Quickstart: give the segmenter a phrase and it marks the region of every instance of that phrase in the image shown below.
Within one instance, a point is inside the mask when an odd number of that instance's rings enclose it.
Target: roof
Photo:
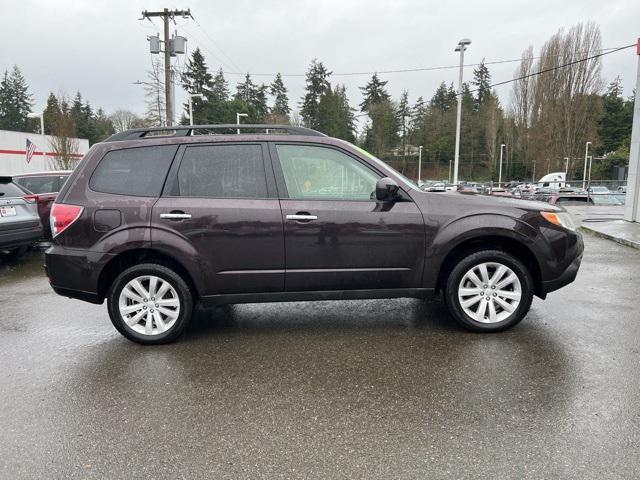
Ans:
[[[208,135],[234,135],[241,130],[245,133],[250,133],[255,134],[255,131],[264,131],[264,134],[281,134],[281,132],[290,135],[321,137],[327,136],[320,132],[308,128],[288,125],[268,124],[213,124],[211,125],[192,125],[182,126],[180,125],[172,126],[130,129],[123,132],[117,133],[106,139],[104,142],[110,142],[131,140],[178,137]]]

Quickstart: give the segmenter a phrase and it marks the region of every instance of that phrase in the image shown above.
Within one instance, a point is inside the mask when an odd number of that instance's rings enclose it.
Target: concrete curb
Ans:
[[[585,226],[584,224],[579,227],[580,231],[602,238],[607,239],[626,246],[640,250],[640,242],[638,242],[620,237],[600,230],[595,229],[589,226]]]

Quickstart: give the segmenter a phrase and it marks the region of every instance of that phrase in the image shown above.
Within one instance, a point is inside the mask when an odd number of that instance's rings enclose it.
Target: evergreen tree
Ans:
[[[269,88],[269,92],[274,98],[274,105],[271,110],[272,114],[288,117],[291,111],[287,94],[287,90],[283,82],[281,74],[278,73]]]
[[[353,114],[353,110],[349,105],[345,86],[337,85],[334,90],[329,84],[321,96],[318,104],[317,121],[317,129],[322,132],[330,136],[343,139],[352,142],[355,140],[355,118]]]
[[[473,70],[473,79],[471,83],[475,88],[476,93],[474,105],[475,111],[479,110],[481,106],[485,104],[491,94],[491,76],[489,71],[485,64],[483,59],[478,67]]]
[[[304,96],[301,100],[300,114],[305,125],[310,128],[317,128],[318,120],[318,107],[321,95],[323,94],[329,85],[328,79],[332,72],[328,71],[324,65],[315,58],[311,64],[306,74],[306,92]]]
[[[33,104],[32,97],[28,91],[28,86],[19,68],[15,65],[10,73],[5,71],[2,81],[0,81],[0,129],[16,131],[26,131],[29,124],[28,114],[31,113]]]
[[[214,103],[219,103],[227,101],[229,98],[230,94],[228,86],[228,83],[225,78],[223,72],[221,67],[213,78],[211,90],[208,100]]]
[[[245,81],[238,83],[234,99],[243,103],[248,109],[249,121],[255,123],[262,123],[265,117],[269,112],[267,101],[267,93],[268,87],[264,84],[259,86],[253,83],[249,74],[247,73],[245,77]]]
[[[53,130],[53,125],[57,120],[61,113],[60,104],[59,106],[58,98],[51,92],[48,97],[46,107],[43,113],[44,118],[43,118],[45,130],[45,134],[51,134]]]
[[[359,105],[362,112],[368,112],[371,106],[381,102],[390,100],[390,96],[385,88],[388,81],[382,81],[378,78],[377,73],[374,73],[371,79],[364,87],[359,87],[363,95],[363,100]]]
[[[394,104],[389,99],[384,99],[370,105],[368,112],[371,122],[366,131],[365,148],[374,154],[380,157],[384,157],[388,155],[390,149],[394,147],[397,143],[398,138],[397,134],[396,111]]]
[[[183,88],[190,94],[196,94],[200,93],[208,97],[210,96],[213,86],[213,80],[212,76],[208,70],[204,57],[198,47],[193,52],[191,57],[187,62],[185,70],[181,77]]]
[[[633,118],[633,103],[629,101],[625,101],[622,95],[622,81],[620,77],[616,77],[609,85],[606,92],[603,96],[603,105],[604,111],[601,119],[599,123],[598,133],[601,139],[602,144],[599,150],[600,155],[618,150],[625,141],[630,138]]]
[[[452,84],[448,86],[443,81],[438,87],[432,98],[429,103],[430,107],[444,112],[451,110],[455,105],[456,97],[456,93],[454,89]]]

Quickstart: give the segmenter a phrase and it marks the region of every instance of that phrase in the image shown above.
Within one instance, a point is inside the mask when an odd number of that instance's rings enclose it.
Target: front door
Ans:
[[[410,288],[421,286],[425,249],[425,237],[423,219],[420,211],[407,195],[404,202],[379,202],[375,200],[375,185],[381,175],[362,160],[332,146],[293,144],[275,144],[271,152],[279,161],[275,163],[285,232],[285,291]]]
[[[195,262],[202,273],[205,286],[204,295],[261,292],[278,292],[284,290],[284,249],[283,228],[279,202],[276,196],[272,170],[264,144],[234,144],[221,143],[202,145],[198,144],[182,147],[172,168],[163,195],[154,206],[152,217],[152,244],[158,248],[170,248],[180,244],[179,250]]]

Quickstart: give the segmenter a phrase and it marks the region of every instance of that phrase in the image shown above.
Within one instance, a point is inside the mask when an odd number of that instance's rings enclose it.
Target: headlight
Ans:
[[[550,212],[542,211],[541,214],[547,221],[554,224],[570,230],[575,231],[576,229],[575,225],[569,213],[567,212]]]

